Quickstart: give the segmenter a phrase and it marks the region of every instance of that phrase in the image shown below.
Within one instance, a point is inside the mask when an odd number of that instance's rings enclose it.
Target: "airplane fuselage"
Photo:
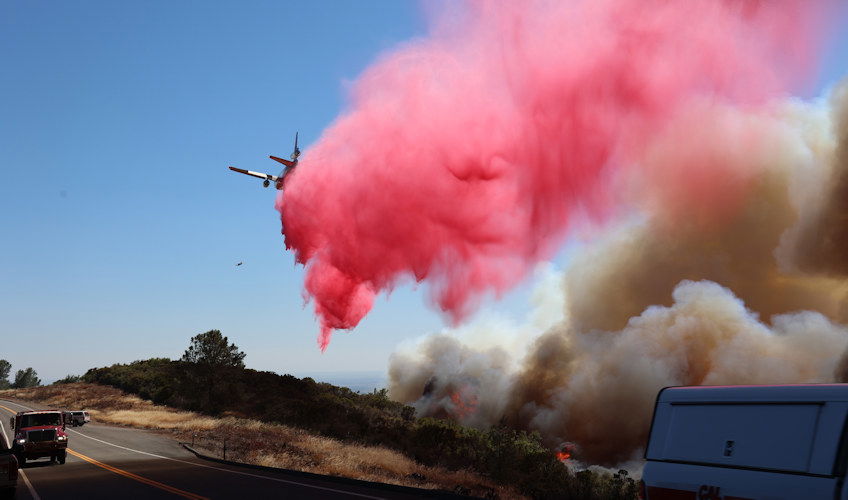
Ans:
[[[289,174],[294,171],[294,170],[297,165],[296,161],[291,165],[285,167],[280,173],[275,183],[276,190],[282,190],[284,185],[284,181]]]
[[[293,153],[290,160],[283,159],[272,155],[269,158],[286,166],[277,177],[259,172],[255,172],[230,166],[230,170],[262,179],[264,187],[269,187],[270,183],[273,182],[277,190],[283,190],[285,178],[297,167],[300,151],[297,144],[298,135],[296,134]]]

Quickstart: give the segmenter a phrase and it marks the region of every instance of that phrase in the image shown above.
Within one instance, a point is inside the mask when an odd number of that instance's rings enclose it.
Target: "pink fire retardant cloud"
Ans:
[[[557,0],[452,4],[434,16],[430,36],[403,46],[379,59],[353,84],[349,107],[307,152],[275,203],[283,222],[285,243],[307,269],[304,296],[312,300],[321,325],[320,348],[325,349],[334,330],[353,328],[368,313],[377,294],[406,282],[427,282],[435,304],[457,323],[489,293],[499,295],[520,281],[534,264],[553,255],[578,211],[600,221],[613,210],[612,179],[619,168],[638,163],[621,144],[648,141],[660,136],[698,143],[698,123],[687,133],[661,133],[668,120],[695,97],[738,106],[756,106],[798,84],[797,75],[809,74],[819,16],[811,2],[600,0],[566,2]]]

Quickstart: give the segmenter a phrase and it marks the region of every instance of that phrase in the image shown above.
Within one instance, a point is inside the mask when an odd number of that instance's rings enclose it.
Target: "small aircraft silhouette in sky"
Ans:
[[[298,147],[298,133],[296,133],[293,152],[290,156],[291,160],[287,160],[274,156],[268,156],[273,160],[277,161],[285,166],[278,176],[274,176],[269,174],[259,172],[255,172],[230,166],[229,169],[233,171],[263,179],[263,186],[267,188],[274,181],[276,190],[283,190],[284,182],[287,175],[294,171],[298,163],[298,158],[300,155],[300,151]]]
[[[241,261],[237,263],[236,266],[237,267],[243,265],[243,261],[242,263]]]

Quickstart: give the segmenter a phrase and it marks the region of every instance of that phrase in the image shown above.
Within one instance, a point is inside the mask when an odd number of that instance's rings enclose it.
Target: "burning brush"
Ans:
[[[462,419],[468,417],[476,411],[478,403],[478,399],[471,388],[471,386],[466,384],[450,394],[450,399],[453,404],[453,411],[456,419]]]
[[[437,377],[431,377],[423,389],[422,397],[433,403],[430,407],[430,415],[439,418],[448,418],[460,421],[469,417],[475,413],[478,407],[477,384],[471,379],[459,382],[451,381],[446,384],[442,385]]]
[[[564,442],[556,448],[555,455],[557,459],[564,463],[570,463],[570,460],[574,457],[577,447],[574,443]]]

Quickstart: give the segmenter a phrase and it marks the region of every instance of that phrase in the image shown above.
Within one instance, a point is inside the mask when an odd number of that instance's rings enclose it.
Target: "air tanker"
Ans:
[[[263,186],[267,188],[273,182],[277,190],[283,190],[285,178],[294,171],[298,163],[298,158],[300,155],[300,151],[298,147],[298,134],[296,133],[293,152],[290,156],[291,160],[288,160],[271,155],[269,158],[283,164],[285,168],[276,176],[264,173],[251,171],[230,166],[229,169],[236,172],[263,179]]]

